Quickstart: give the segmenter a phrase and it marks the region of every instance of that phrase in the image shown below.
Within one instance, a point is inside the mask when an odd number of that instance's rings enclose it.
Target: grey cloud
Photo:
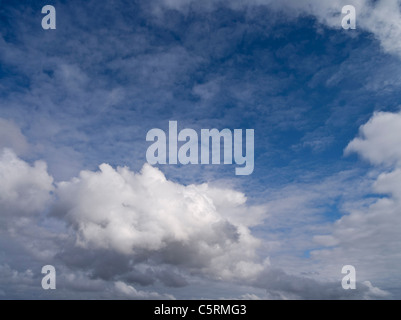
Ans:
[[[235,277],[235,271],[229,270],[239,262],[254,257],[259,241],[253,237],[245,224],[238,217],[238,211],[247,212],[259,209],[245,206],[243,195],[233,190],[209,189],[207,185],[197,185],[184,186],[168,181],[160,171],[146,164],[140,174],[132,173],[128,168],[115,169],[105,164],[100,166],[100,172],[81,171],[80,177],[57,185],[56,193],[59,200],[53,213],[61,219],[68,221],[76,233],[76,246],[91,250],[104,250],[118,253],[134,259],[152,260],[160,264],[164,263],[183,266],[214,276]],[[227,198],[218,202],[218,210],[209,194],[224,192]],[[235,222],[230,222],[232,215]],[[228,209],[233,208],[233,213]]]
[[[17,157],[11,149],[0,149],[0,178],[1,182],[0,189],[0,219],[11,216],[18,217],[28,216],[38,214],[45,209],[46,205],[48,205],[51,197],[50,192],[54,190],[52,177],[48,175],[46,165],[43,161],[38,161],[32,166]]]
[[[17,155],[25,154],[29,149],[29,145],[25,137],[21,132],[20,128],[15,124],[5,119],[0,118],[0,150],[6,148],[12,149]]]
[[[333,282],[324,282],[318,281],[312,278],[291,275],[287,274],[281,270],[275,269],[270,269],[261,273],[254,284],[256,286],[266,289],[270,297],[276,297],[280,299],[296,299],[319,300],[364,299],[374,299],[386,297],[389,294],[372,286],[370,282],[362,283],[357,283],[357,290],[344,290],[341,285],[341,281]]]

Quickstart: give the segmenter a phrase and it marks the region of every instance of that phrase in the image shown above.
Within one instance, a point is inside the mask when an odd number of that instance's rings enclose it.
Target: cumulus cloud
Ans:
[[[45,207],[48,203],[51,197],[50,193],[53,189],[53,179],[47,172],[46,164],[42,161],[38,161],[31,165],[17,157],[15,153],[9,149],[2,149],[0,153],[0,218],[6,216],[28,216],[43,211]]]
[[[346,152],[357,152],[365,159],[378,166],[385,164],[390,171],[379,174],[372,186],[371,192],[381,195],[366,205],[358,208],[354,208],[334,224],[330,234],[315,238],[316,243],[326,248],[312,252],[312,256],[326,262],[328,266],[338,265],[353,264],[360,276],[366,279],[376,278],[377,281],[388,282],[392,275],[398,274],[401,261],[401,235],[400,231],[401,223],[401,153],[399,152],[401,145],[400,135],[401,119],[400,113],[387,113],[381,112],[375,114],[368,122],[360,128],[360,137],[355,138],[347,147]]]
[[[54,39],[50,34],[39,41],[34,34],[37,19],[31,14],[6,14],[13,23],[0,38],[2,62],[10,72],[5,73],[6,79],[0,85],[8,93],[1,101],[1,113],[21,123],[31,142],[35,144],[35,154],[45,158],[52,174],[60,183],[54,186],[43,162],[29,163],[21,159],[29,147],[19,128],[11,121],[0,119],[0,148],[14,149],[0,152],[0,258],[5,260],[0,267],[1,293],[9,296],[10,288],[23,278],[35,289],[39,283],[27,270],[37,273],[41,265],[54,263],[59,271],[58,281],[71,293],[82,292],[81,297],[106,295],[131,298],[156,297],[154,288],[144,291],[142,286],[164,285],[172,290],[204,281],[226,280],[229,288],[244,285],[270,290],[264,298],[301,298],[350,296],[339,287],[340,281],[327,284],[288,274],[312,269],[311,274],[321,267],[311,266],[311,259],[299,259],[293,256],[310,249],[311,237],[316,234],[315,243],[328,249],[312,252],[312,256],[331,263],[334,271],[321,275],[338,275],[340,264],[356,262],[358,272],[371,269],[373,278],[389,267],[396,274],[398,241],[399,172],[395,169],[380,176],[373,189],[384,196],[373,205],[353,211],[338,222],[325,234],[331,226],[321,225],[320,214],[345,193],[356,198],[362,193],[350,183],[357,173],[330,182],[325,179],[311,188],[301,185],[263,194],[269,201],[270,219],[265,222],[266,208],[249,206],[244,194],[229,188],[216,188],[208,184],[186,185],[168,180],[160,170],[146,166],[138,173],[104,164],[96,172],[84,171],[77,176],[84,164],[90,166],[98,162],[125,163],[140,169],[142,152],[126,152],[145,148],[142,134],[148,126],[161,124],[173,114],[182,114],[190,124],[229,125],[246,119],[254,111],[263,132],[287,122],[298,128],[305,124],[299,115],[308,109],[302,107],[287,109],[287,105],[307,104],[302,95],[293,95],[281,89],[291,87],[287,71],[283,72],[283,79],[268,74],[271,66],[274,70],[273,47],[268,46],[258,53],[251,48],[264,42],[260,35],[278,31],[269,18],[292,19],[311,14],[328,27],[341,28],[341,7],[350,1],[283,0],[211,1],[165,0],[162,7],[178,10],[215,10],[217,4],[243,10],[239,19],[234,15],[196,15],[196,19],[183,19],[174,13],[154,24],[143,10],[158,2],[115,3],[99,7],[96,1],[86,2],[78,13],[67,5],[61,7],[67,27]],[[353,1],[357,9],[357,29],[371,31],[387,52],[399,53],[399,1],[362,1]],[[396,165],[399,160],[397,134],[383,133],[387,125],[396,133],[400,125],[393,119],[350,143],[348,152],[357,152],[374,164]],[[383,62],[379,74],[369,75],[380,88],[397,78],[395,62],[386,65],[387,54],[378,60],[369,55],[364,61]],[[317,82],[338,86],[347,68],[332,66]],[[175,169],[182,181],[209,180],[199,174],[202,169],[164,167],[168,173]],[[294,64],[304,65],[297,47],[290,45],[277,51],[279,59],[290,57]],[[326,58],[315,54],[307,60],[307,76],[325,66],[320,61],[332,60],[337,51]],[[356,297],[384,294],[377,287],[362,286]],[[249,55],[238,56],[234,50],[238,44],[247,45],[250,40]],[[287,260],[265,259],[273,250],[291,256]],[[244,105],[245,112],[224,112],[223,105]],[[87,21],[88,32],[77,32],[77,20]],[[330,140],[319,141],[312,136],[312,148],[318,150]],[[264,16],[270,10],[260,10],[259,5],[287,13]],[[356,50],[349,64],[360,63],[361,50]],[[125,24],[129,21],[149,21],[148,26]],[[261,96],[259,92],[275,95],[274,101]],[[365,62],[358,66],[363,69],[373,69]],[[49,216],[47,210],[52,200],[55,204]],[[338,34],[357,35],[357,30]],[[245,64],[248,58],[259,64]],[[2,280],[14,274],[12,282]],[[225,66],[219,64],[231,55]],[[254,190],[260,189],[266,186],[256,184]],[[192,96],[202,101],[194,104]],[[378,133],[382,140],[373,141]],[[21,298],[24,289],[15,294]],[[271,269],[278,266],[287,271]],[[257,297],[251,292],[246,297]]]
[[[356,151],[375,164],[392,164],[395,170],[379,175],[373,187],[375,192],[386,195],[367,207],[356,210],[338,220],[332,227],[330,234],[316,236],[313,240],[324,248],[310,252],[313,259],[323,261],[321,270],[335,268],[342,264],[355,264],[360,279],[357,292],[343,291],[339,281],[320,280],[287,273],[270,265],[270,260],[262,257],[258,252],[264,242],[252,235],[251,227],[261,225],[267,216],[265,206],[249,206],[245,195],[232,189],[215,187],[208,184],[184,185],[168,180],[160,170],[146,164],[139,174],[122,167],[115,168],[103,163],[97,171],[82,171],[78,177],[54,184],[44,162],[38,161],[31,165],[21,159],[11,150],[3,149],[0,155],[0,204],[3,226],[13,223],[14,232],[0,231],[0,240],[8,258],[0,267],[0,276],[4,284],[3,295],[18,294],[19,287],[34,292],[37,279],[28,263],[24,262],[25,268],[13,269],[8,263],[14,263],[13,259],[31,260],[32,266],[39,266],[43,263],[56,263],[63,272],[60,280],[69,294],[76,291],[93,296],[102,291],[104,296],[132,299],[175,299],[172,295],[161,294],[153,290],[138,290],[136,286],[151,286],[158,282],[169,288],[190,286],[194,276],[226,281],[267,291],[263,298],[276,299],[335,299],[350,298],[367,299],[388,297],[389,293],[362,279],[380,279],[380,273],[396,274],[401,260],[399,227],[401,223],[401,171],[399,167],[401,156],[396,152],[400,142],[390,136],[398,127],[400,115],[393,113],[377,113],[361,129],[361,136],[349,143],[348,152]],[[53,199],[54,204],[49,214],[62,224],[52,224],[50,217],[43,214]],[[18,217],[28,219],[29,223],[15,223]],[[382,147],[379,159],[373,150]],[[22,250],[24,257],[15,253],[15,248]],[[253,292],[242,297],[257,298]],[[21,277],[25,280],[19,286],[16,279]],[[42,218],[33,219],[40,212]]]
[[[50,226],[47,217],[33,225],[19,224],[19,239],[11,249],[4,247],[10,255],[7,261],[14,263],[10,250],[17,247],[23,248],[24,261],[33,259],[30,263],[38,268],[42,263],[55,263],[62,272],[59,280],[64,289],[58,297],[69,297],[73,291],[87,296],[110,297],[125,299],[174,299],[173,295],[159,293],[153,290],[140,290],[134,285],[151,286],[158,281],[166,287],[190,286],[195,276],[212,280],[228,281],[235,285],[250,286],[257,290],[266,289],[265,299],[327,299],[358,298],[363,299],[387,297],[387,293],[369,283],[360,283],[357,292],[347,292],[342,289],[339,282],[318,281],[314,279],[290,274],[271,266],[269,259],[263,259],[257,252],[262,242],[251,234],[250,226],[260,223],[266,217],[264,208],[248,206],[245,195],[235,190],[212,187],[207,184],[186,186],[168,180],[160,170],[146,164],[138,174],[126,168],[114,168],[104,163],[98,171],[82,171],[80,175],[70,181],[57,183],[55,187],[55,204],[51,212],[53,216],[70,227],[70,232],[61,225],[57,234],[55,225]],[[5,165],[10,176],[24,177],[25,184],[11,182],[20,180],[7,178],[5,185],[11,190],[29,190],[28,194],[36,197],[20,197],[22,212],[29,214],[45,208],[49,200],[49,194],[53,189],[52,178],[47,174],[45,164],[39,162],[32,166],[20,159],[9,150],[4,150],[0,160],[4,178]],[[0,268],[0,277],[9,279],[4,282],[4,294],[17,296],[21,286],[34,295],[37,278],[30,269],[14,270],[4,263]],[[400,172],[384,175],[377,181],[377,188],[384,192],[395,191]],[[350,218],[352,223],[366,220],[367,229],[357,234],[372,237],[371,217],[377,225],[377,220],[372,213],[364,218],[356,217]],[[344,218],[345,231],[342,231],[342,222],[337,223],[338,228],[331,237],[341,244],[344,237],[348,237],[350,225]],[[393,220],[393,229],[390,229],[390,219],[384,219],[383,227],[389,237],[394,236],[394,243],[400,240]],[[18,208],[12,191],[2,193],[2,204]],[[382,248],[385,242],[373,235],[375,242]],[[383,199],[383,204],[378,202],[377,207],[394,204]],[[16,284],[15,279],[21,276],[25,279],[21,285]],[[242,298],[253,298],[258,297],[253,293],[249,293]],[[3,232],[0,241],[6,241],[8,234]],[[257,217],[258,223],[249,219],[249,215]],[[399,207],[386,215],[396,215]],[[322,258],[326,252],[314,253]],[[32,232],[44,235],[32,237]]]
[[[0,157],[0,175],[2,179],[0,203],[3,225],[11,228],[0,230],[0,239],[7,262],[14,264],[16,260],[37,270],[41,264],[54,264],[63,270],[60,280],[67,290],[91,293],[103,286],[111,294],[122,298],[143,299],[174,298],[170,295],[162,295],[152,292],[137,290],[132,283],[144,286],[152,285],[157,281],[168,287],[188,286],[191,276],[198,275],[221,280],[244,279],[253,278],[268,265],[268,260],[259,259],[256,251],[260,246],[260,240],[251,235],[249,226],[255,223],[245,215],[254,213],[261,220],[265,214],[263,208],[248,206],[244,194],[235,190],[215,188],[207,184],[186,186],[168,180],[161,171],[148,165],[144,166],[140,173],[135,173],[126,168],[113,168],[106,164],[101,165],[99,172],[83,171],[77,178],[54,185],[52,177],[47,173],[46,163],[39,161],[31,165],[16,156],[11,150],[4,149]],[[17,294],[13,288],[14,284],[7,281],[4,289],[7,294]],[[0,271],[5,278],[12,271],[5,264]],[[50,211],[52,217],[45,214],[52,202],[54,207]],[[18,217],[27,220],[20,223]]]
[[[55,264],[62,273],[59,279],[67,292],[59,293],[68,296],[70,291],[85,292],[89,295],[103,287],[110,295],[122,298],[139,299],[173,298],[173,296],[135,289],[133,282],[142,286],[152,285],[157,281],[168,287],[180,287],[189,285],[192,275],[197,275],[219,280],[252,279],[269,264],[267,260],[260,259],[256,252],[262,242],[251,234],[250,227],[256,223],[248,215],[254,215],[257,221],[262,221],[265,214],[263,207],[247,206],[245,194],[234,190],[212,187],[207,184],[186,186],[168,180],[161,171],[148,165],[144,166],[140,173],[135,173],[126,168],[114,168],[106,164],[100,165],[100,172],[82,171],[80,175],[70,181],[53,184],[53,178],[48,174],[46,164],[41,161],[30,164],[21,159],[11,149],[2,149],[0,156],[0,203],[2,226],[0,237],[2,252],[6,258],[5,263],[18,264],[40,270],[40,264]],[[0,276],[15,279],[24,269],[17,271],[5,264],[0,269]],[[4,281],[4,292],[9,297],[19,295],[14,282]],[[30,281],[23,281],[28,295],[35,291],[35,279],[29,270]]]
[[[83,171],[78,178],[58,184],[56,193],[59,201],[52,214],[69,222],[77,233],[76,246],[98,250],[109,250],[127,256],[145,256],[147,259],[173,265],[179,265],[220,278],[249,277],[262,269],[264,265],[253,262],[256,257],[255,250],[260,246],[260,241],[252,236],[248,226],[252,222],[246,217],[254,212],[261,217],[261,207],[252,208],[245,205],[246,198],[242,193],[228,189],[210,188],[207,184],[186,186],[167,180],[161,171],[146,164],[140,173],[136,174],[127,168],[114,168],[104,163],[98,172]]]
[[[68,221],[75,232],[76,240],[73,248],[66,248],[60,258],[71,268],[90,270],[92,277],[115,282],[115,288],[124,298],[161,298],[156,293],[140,292],[129,283],[150,285],[159,279],[165,286],[176,287],[189,285],[191,276],[198,275],[266,290],[266,297],[274,299],[365,299],[385,297],[388,293],[374,286],[359,282],[357,291],[346,291],[342,289],[340,281],[317,280],[309,277],[289,274],[270,265],[269,259],[263,260],[255,253],[262,243],[250,233],[249,225],[255,224],[244,217],[252,214],[253,209],[258,217],[263,210],[246,206],[246,198],[242,193],[228,189],[213,188],[206,184],[185,186],[168,180],[161,171],[148,165],[144,166],[140,173],[135,173],[126,168],[115,169],[104,163],[97,172],[83,171],[78,178],[58,184],[56,192],[59,202],[53,213],[59,218]]]
[[[401,165],[401,113],[378,112],[364,125],[360,129],[360,136],[351,141],[345,150],[346,154],[350,154],[352,152],[356,152],[365,159],[376,165],[384,164],[385,165]]]

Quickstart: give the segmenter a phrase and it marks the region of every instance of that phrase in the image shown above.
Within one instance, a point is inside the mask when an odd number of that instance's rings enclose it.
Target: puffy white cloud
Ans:
[[[263,262],[257,263],[256,251],[261,241],[252,236],[248,226],[254,222],[248,216],[262,217],[263,212],[262,208],[245,206],[246,198],[242,193],[228,189],[211,188],[207,184],[186,186],[167,180],[162,172],[146,164],[140,173],[136,174],[127,168],[114,168],[104,163],[98,172],[84,171],[76,178],[68,182],[59,183],[56,191],[59,201],[54,211],[55,215],[68,221],[77,232],[77,245],[86,248],[114,251],[127,256],[143,256],[160,264],[179,265],[194,271],[225,279],[236,277],[252,277],[264,268]]]
[[[51,197],[50,193],[53,189],[53,179],[47,172],[47,168],[45,163],[41,161],[35,162],[33,166],[22,160],[17,157],[14,152],[8,149],[2,149],[0,153],[0,217],[8,215],[27,216],[43,211]]]
[[[62,271],[59,280],[65,289],[57,297],[69,297],[72,291],[84,295],[94,295],[104,288],[107,292],[103,296],[117,296],[121,298],[144,299],[173,298],[173,296],[135,289],[131,284],[150,285],[157,281],[168,287],[179,287],[186,286],[194,274],[211,278],[232,281],[254,279],[270,262],[259,258],[256,252],[261,242],[251,235],[249,227],[256,222],[248,217],[254,214],[258,221],[263,220],[264,208],[247,206],[245,194],[229,189],[214,188],[206,184],[186,186],[167,180],[161,171],[146,164],[141,173],[134,173],[126,168],[113,169],[110,165],[102,164],[99,172],[84,171],[77,177],[68,182],[61,182],[54,187],[52,178],[47,172],[45,163],[40,161],[31,165],[17,157],[11,150],[5,149],[0,156],[0,170],[1,184],[0,203],[3,225],[11,227],[0,231],[0,240],[7,263],[33,268],[37,277],[41,264],[54,264]],[[18,297],[19,285],[13,280],[4,282],[4,295]],[[13,271],[7,264],[0,267],[0,277],[14,279],[18,278],[19,271]],[[44,214],[52,196],[52,191],[55,191],[53,214],[58,218],[59,223]],[[22,283],[28,296],[34,294],[36,285],[29,270],[31,279]],[[69,234],[63,225],[65,221],[74,227]]]
[[[364,125],[360,129],[360,137],[357,138],[350,142],[345,151],[348,154],[352,152],[356,152],[367,160],[376,165],[382,164],[389,165],[401,165],[401,113],[378,112]]]

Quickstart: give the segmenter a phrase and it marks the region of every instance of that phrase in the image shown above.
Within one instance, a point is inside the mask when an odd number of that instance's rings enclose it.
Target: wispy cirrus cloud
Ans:
[[[196,1],[174,0],[159,0],[154,6],[154,12],[160,15],[162,11],[158,7],[180,10],[184,12],[197,11],[212,11],[222,6],[226,6],[235,10],[241,10],[248,9],[252,15],[252,9],[265,6],[274,10],[286,12],[287,16],[292,18],[304,15],[312,15],[316,17],[318,21],[324,24],[337,29],[341,29],[342,12],[342,8],[347,5],[352,5],[356,8],[357,14],[357,24],[362,30],[370,32],[379,40],[385,51],[401,56],[401,46],[397,40],[401,35],[401,2],[397,0],[386,1],[382,0],[377,1],[361,0],[350,1],[348,0],[323,1],[306,0],[296,1],[287,0],[283,1],[265,0],[230,1],[229,3],[219,0],[211,0],[198,3]]]

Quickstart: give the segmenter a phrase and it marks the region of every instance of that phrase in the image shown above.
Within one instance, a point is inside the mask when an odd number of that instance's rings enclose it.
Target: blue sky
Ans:
[[[0,170],[4,185],[0,202],[3,226],[0,230],[0,297],[11,298],[89,297],[152,298],[240,298],[400,298],[399,245],[396,230],[385,229],[398,224],[396,186],[386,174],[397,174],[401,157],[395,151],[401,144],[398,118],[401,95],[401,53],[397,35],[401,34],[399,1],[357,2],[357,30],[341,29],[341,7],[353,1],[284,1],[280,4],[269,1],[168,1],[155,1],[61,1],[52,3],[57,11],[57,30],[43,30],[41,8],[50,3],[39,1],[1,1],[0,13],[0,149],[4,148]],[[153,128],[168,130],[169,120],[177,120],[179,128],[255,129],[255,170],[251,176],[234,176],[234,165],[183,166],[161,165],[157,170],[146,167],[146,133]],[[55,293],[43,292],[38,284],[40,266],[53,263],[60,272],[60,289]],[[341,266],[354,263],[361,280],[355,293],[341,289]],[[223,251],[215,251],[211,242],[203,252],[201,242],[222,233],[216,241]],[[15,201],[26,194],[35,196],[35,206],[28,202],[21,207]],[[393,211],[381,207],[383,198],[393,202],[395,219],[385,214]],[[23,276],[20,284],[9,279],[14,270]],[[374,241],[389,247],[385,251],[365,244]],[[117,262],[108,271],[104,267],[112,260]],[[343,237],[352,228],[349,244]],[[185,233],[198,225],[200,232]],[[379,262],[373,267],[366,255]],[[300,291],[294,289],[290,283],[299,283]],[[39,160],[48,167],[33,164]],[[381,185],[390,179],[387,189]],[[376,156],[374,150],[380,150],[381,157]],[[250,251],[240,257],[240,250]],[[125,231],[124,222],[132,228]]]

